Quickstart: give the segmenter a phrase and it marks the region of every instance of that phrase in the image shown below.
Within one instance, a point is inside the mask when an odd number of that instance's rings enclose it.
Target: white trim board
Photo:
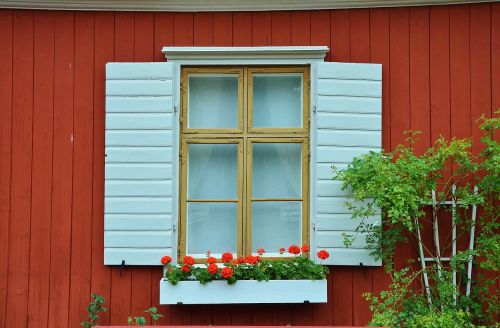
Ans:
[[[281,46],[277,47],[164,47],[162,51],[168,61],[177,63],[181,65],[249,65],[258,64],[263,65],[282,64],[309,64],[317,62],[323,62],[326,54],[330,49],[326,46]]]
[[[161,11],[184,12],[217,11],[265,11],[288,10],[309,10],[332,9],[361,8],[390,7],[436,5],[456,4],[490,2],[485,0],[312,0],[308,1],[300,0],[144,0],[140,1],[126,0],[47,0],[43,1],[35,0],[0,0],[0,8],[29,9],[72,10],[137,11]]]

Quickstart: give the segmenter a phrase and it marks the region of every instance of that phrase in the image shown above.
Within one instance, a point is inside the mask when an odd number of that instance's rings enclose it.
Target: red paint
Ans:
[[[163,61],[162,46],[202,46],[326,45],[331,49],[329,59],[339,61],[383,63],[383,148],[390,149],[403,141],[402,132],[410,128],[422,130],[423,148],[439,135],[479,136],[479,131],[472,127],[476,118],[483,113],[489,115],[500,106],[500,96],[494,91],[500,88],[500,59],[493,55],[500,52],[500,4],[475,4],[464,6],[445,6],[410,8],[309,11],[210,13],[156,13],[19,11],[0,10],[0,33],[3,43],[0,52],[0,233],[0,327],[21,326],[38,327],[65,326],[76,327],[86,314],[85,307],[92,292],[104,295],[109,311],[101,315],[101,324],[126,324],[127,315],[139,315],[148,307],[158,305],[158,281],[162,274],[161,268],[129,267],[123,272],[103,265],[104,91],[105,62],[114,61]],[[329,276],[328,303],[312,305],[160,306],[161,324],[188,325],[364,325],[370,316],[367,306],[360,296],[364,291],[379,291],[387,285],[388,278],[381,268],[361,270],[355,267],[333,267]],[[399,253],[408,256],[415,252],[407,245]],[[399,257],[395,260],[402,266],[405,258]],[[459,24],[463,20],[469,21],[470,25]]]

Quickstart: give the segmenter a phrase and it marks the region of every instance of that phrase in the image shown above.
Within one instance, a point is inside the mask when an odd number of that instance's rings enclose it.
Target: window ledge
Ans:
[[[174,62],[182,64],[197,65],[203,64],[218,65],[229,65],[244,64],[248,65],[255,64],[306,64],[316,62],[323,62],[326,54],[330,49],[326,46],[278,46],[276,47],[165,47],[161,50],[169,62]]]
[[[160,304],[237,304],[260,303],[327,303],[327,280],[273,280],[267,281],[245,280],[241,280],[232,285],[228,285],[226,281],[215,281],[209,282],[203,285],[198,281],[180,281],[177,285],[173,285],[169,282],[162,279],[160,282]]]

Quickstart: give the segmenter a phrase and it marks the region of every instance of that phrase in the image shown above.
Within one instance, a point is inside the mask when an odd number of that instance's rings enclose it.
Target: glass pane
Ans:
[[[302,144],[296,143],[253,143],[252,186],[252,198],[302,198],[301,185],[301,148]]]
[[[237,249],[237,203],[187,203],[187,254],[204,254],[209,250],[214,254],[227,252],[236,253]]]
[[[237,200],[238,176],[238,144],[188,144],[188,172],[187,176],[188,184],[188,199],[201,200],[205,199],[228,200]]]
[[[291,74],[273,75],[264,74],[260,75],[254,74],[253,79],[253,127],[258,128],[298,128],[302,127],[302,75]]]
[[[223,76],[189,76],[189,83],[188,118],[188,124],[189,128],[238,128],[238,75],[225,75]]]
[[[293,244],[301,245],[301,230],[302,222],[301,201],[289,202],[252,202],[252,252],[261,247],[262,247],[268,252],[278,252],[281,247],[287,248]]]

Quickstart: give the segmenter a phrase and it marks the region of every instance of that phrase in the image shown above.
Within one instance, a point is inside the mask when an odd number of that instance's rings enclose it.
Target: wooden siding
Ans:
[[[109,310],[101,318],[101,324],[125,324],[128,314],[138,315],[145,309],[158,303],[158,282],[162,274],[161,268],[139,267],[121,269],[103,266],[104,160],[104,105],[105,63],[109,61],[162,61],[161,46],[203,46],[328,45],[331,50],[326,60],[381,63],[383,67],[383,147],[390,150],[403,140],[402,131],[412,128],[422,130],[422,149],[439,135],[478,138],[479,132],[473,122],[483,113],[489,116],[500,104],[500,3],[408,8],[272,12],[196,13],[66,12],[19,10],[0,10],[0,199],[0,327],[77,327],[83,319],[91,291],[105,296]],[[329,303],[316,305],[188,306],[161,307],[163,324],[266,325],[364,325],[371,315],[360,293],[381,290],[389,281],[381,268],[333,267],[328,278]],[[415,253],[411,245],[404,245],[398,252],[397,265],[402,266],[406,257]]]

